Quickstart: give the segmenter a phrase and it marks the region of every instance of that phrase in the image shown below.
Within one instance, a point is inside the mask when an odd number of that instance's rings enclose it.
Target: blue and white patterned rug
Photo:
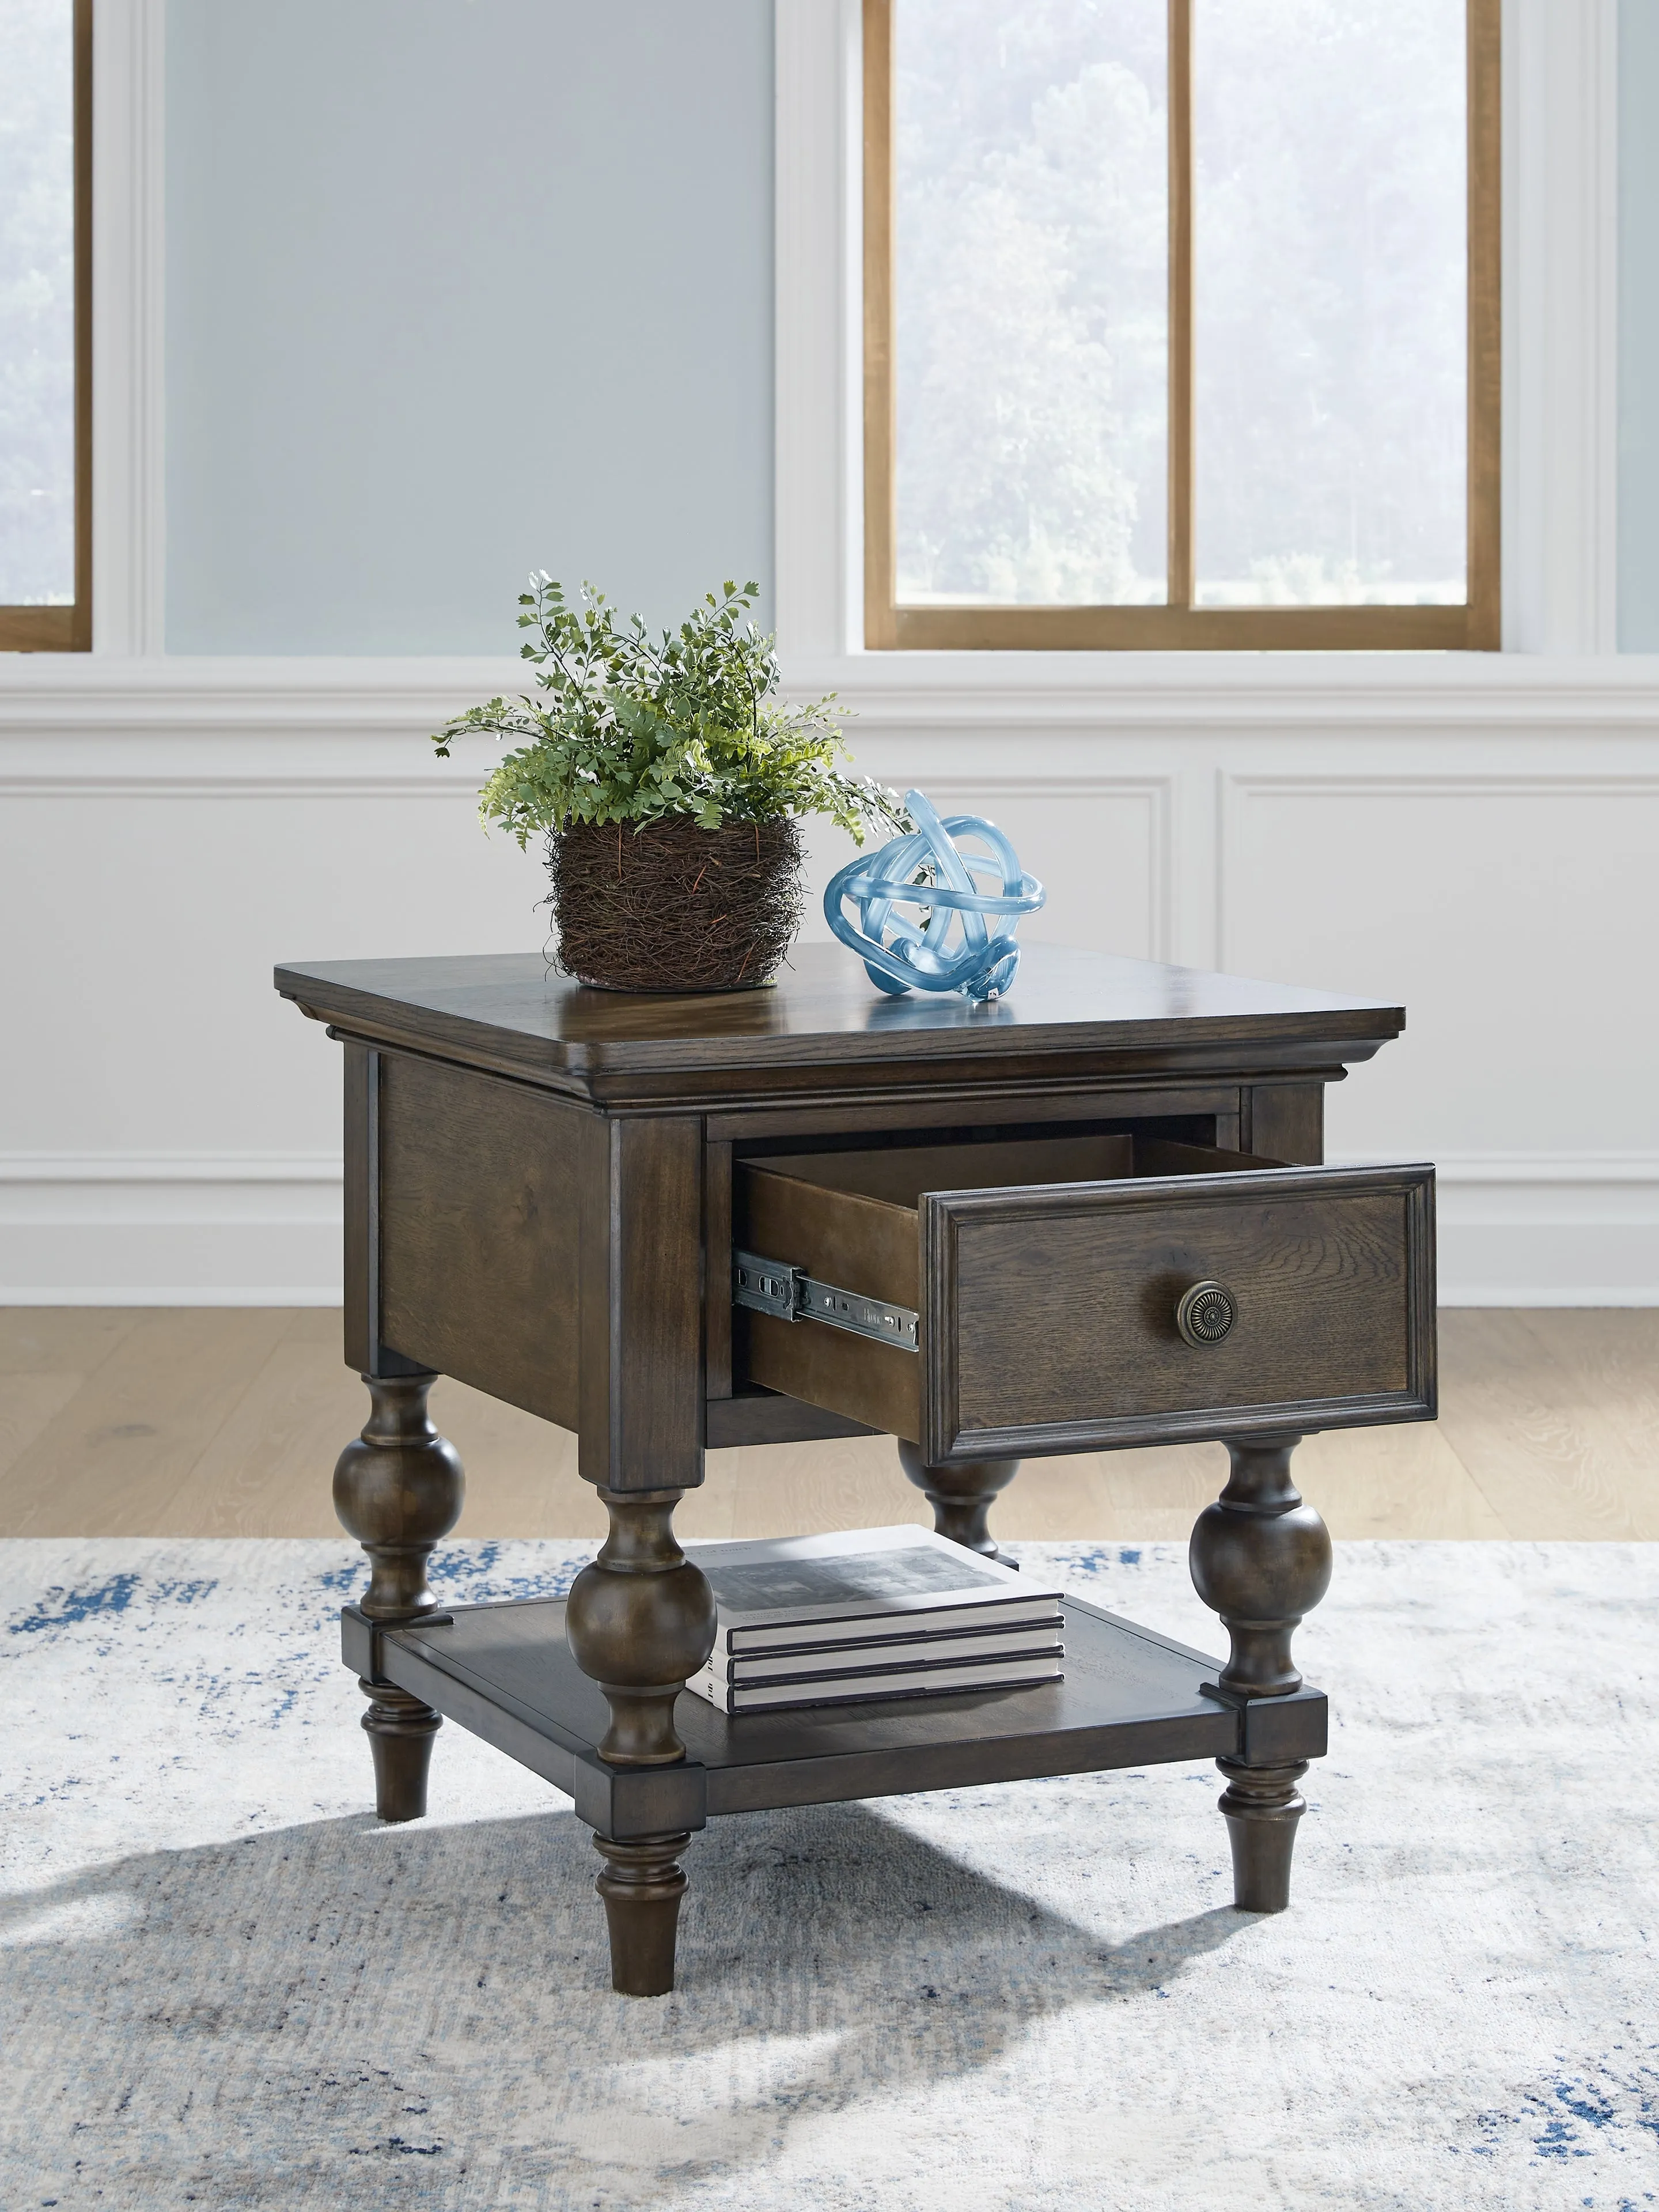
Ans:
[[[562,1798],[449,1726],[438,1739],[432,1816],[400,1830],[374,1823],[356,1688],[335,1659],[334,1608],[361,1581],[352,1547],[329,1543],[109,1541],[0,1546],[4,1850],[0,2203],[28,2208],[389,2208],[915,2212],[1285,2212],[1285,2208],[1607,2208],[1659,2205],[1659,1546],[1344,1545],[1332,1596],[1302,1632],[1304,1664],[1334,1695],[1333,1754],[1310,1775],[1291,1913],[1262,1920],[1232,1912],[1213,1770],[1176,1768],[726,1820],[693,1841],[678,1993],[650,2003],[610,1994],[592,1852]],[[1213,1650],[1177,1547],[1020,1548],[1107,1604]],[[441,1554],[442,1588],[457,1600],[562,1588],[590,1547],[459,1544]]]

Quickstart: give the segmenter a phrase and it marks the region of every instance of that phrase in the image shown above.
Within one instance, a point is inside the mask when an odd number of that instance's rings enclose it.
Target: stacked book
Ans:
[[[1062,1610],[1059,1592],[920,1528],[899,1527],[793,1539],[695,1544],[686,1548],[710,1581],[718,1609],[718,1632],[710,1661],[687,1686],[726,1713],[854,1704],[975,1689],[1007,1688],[1060,1679],[1063,1672]]]

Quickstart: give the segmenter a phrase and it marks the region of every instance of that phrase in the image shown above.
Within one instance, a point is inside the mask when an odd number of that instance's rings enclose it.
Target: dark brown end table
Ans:
[[[336,1506],[372,1562],[368,1589],[343,1616],[343,1656],[362,1677],[382,1819],[421,1814],[433,1735],[447,1716],[569,1793],[600,1854],[616,1988],[646,1996],[671,1988],[684,1847],[714,1814],[1215,1756],[1243,1909],[1284,1909],[1305,1763],[1327,1747],[1327,1705],[1291,1662],[1291,1634],[1329,1582],[1329,1537],[1291,1480],[1291,1450],[1305,1432],[1435,1415],[1433,1176],[1426,1166],[1323,1167],[1323,1089],[1402,1030],[1397,1007],[1036,945],[1004,1000],[884,997],[840,948],[804,947],[776,988],[708,997],[611,995],[549,975],[539,954],[281,967],[276,987],[345,1044],[345,1357],[369,1386],[371,1417],[336,1469]],[[1068,1601],[1064,1682],[823,1712],[724,1717],[683,1689],[713,1645],[708,1583],[674,1540],[673,1508],[702,1478],[704,1448],[890,1431],[942,1534],[992,1553],[988,1511],[1024,1456],[1200,1439],[1226,1442],[1231,1479],[1193,1531],[1193,1580],[1231,1639],[1224,1664],[1075,1601]],[[447,1609],[427,1585],[428,1556],[459,1516],[463,1471],[425,1407],[441,1372],[578,1432],[580,1470],[607,1504],[611,1534],[567,1599]]]

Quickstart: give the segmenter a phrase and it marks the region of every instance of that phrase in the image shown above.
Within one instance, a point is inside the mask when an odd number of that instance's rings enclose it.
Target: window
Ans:
[[[865,0],[866,642],[872,647],[1484,647],[1498,642],[1498,0]]]
[[[0,9],[0,649],[83,650],[90,647],[90,0],[5,0]]]

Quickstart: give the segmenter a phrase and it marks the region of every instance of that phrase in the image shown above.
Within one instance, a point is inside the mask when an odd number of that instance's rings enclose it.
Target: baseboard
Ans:
[[[0,1154],[0,1305],[329,1305],[340,1300],[341,1188],[339,1160],[319,1155]],[[1659,1153],[1523,1156],[1493,1154],[1444,1157],[1439,1164],[1440,1304],[1449,1306],[1583,1307],[1659,1305]]]
[[[1606,1309],[1644,1309],[1659,1306],[1659,1284],[1632,1288],[1623,1285],[1572,1285],[1564,1290],[1555,1285],[1516,1287],[1467,1282],[1455,1285],[1455,1295],[1441,1294],[1438,1303],[1442,1309],[1588,1310]]]
[[[167,1308],[338,1308],[342,1303],[341,1285],[337,1281],[331,1284],[192,1284],[189,1283],[68,1285],[0,1283],[0,1309],[35,1307],[163,1309]]]
[[[341,1297],[342,1188],[340,1160],[329,1155],[102,1153],[0,1154],[0,1304],[142,1305],[337,1305]]]

